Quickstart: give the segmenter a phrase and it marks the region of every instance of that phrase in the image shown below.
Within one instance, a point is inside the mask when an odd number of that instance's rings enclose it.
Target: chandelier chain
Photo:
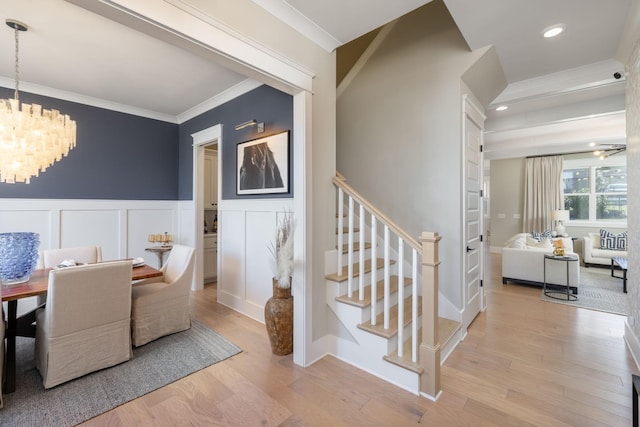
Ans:
[[[15,35],[15,87],[14,98],[19,101],[19,29],[17,25],[14,29]]]

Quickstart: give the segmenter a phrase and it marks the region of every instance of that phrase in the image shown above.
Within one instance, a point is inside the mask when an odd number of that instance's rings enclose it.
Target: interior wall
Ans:
[[[221,172],[223,186],[219,199],[248,199],[291,198],[296,184],[290,180],[288,193],[237,196],[236,191],[237,158],[236,153],[237,144],[292,129],[293,125],[293,103],[292,96],[263,84],[255,89],[211,110],[181,124],[179,130],[180,176],[180,200],[192,200],[193,172],[192,134],[214,125],[221,124],[223,134],[222,139],[224,146]],[[252,119],[264,123],[264,133],[258,133],[256,125],[236,131],[235,125]],[[297,167],[293,162],[293,137],[291,133],[289,143],[290,147],[289,168],[290,176],[293,176],[293,168]]]
[[[461,233],[462,204],[461,195],[462,156],[461,135],[462,105],[461,76],[484,52],[471,53],[442,1],[434,1],[402,17],[339,98],[337,104],[337,149],[338,169],[352,186],[410,234],[417,237],[423,231],[436,231],[443,236],[440,245],[440,290],[455,306],[461,307],[462,270]]]
[[[524,204],[524,196],[523,192],[525,171],[525,158],[516,158],[518,159],[492,160],[490,164],[490,192],[491,196],[490,207],[490,222],[491,248],[501,248],[508,239],[518,233],[522,232],[522,212]]]
[[[630,312],[627,322],[627,329],[625,333],[625,338],[631,349],[637,364],[640,359],[640,324],[638,320],[640,316],[640,227],[640,184],[640,169],[636,165],[640,164],[640,40],[636,43],[633,53],[628,61],[626,69],[627,73],[626,102],[627,145],[628,151],[627,163],[635,167],[628,167],[628,202],[629,216],[628,220],[629,242],[628,252],[629,264],[629,270],[628,274],[629,280],[628,288],[630,297]]]
[[[100,199],[143,200],[176,200],[178,196],[178,158],[177,154],[178,124],[161,121],[20,91],[20,101],[27,103],[35,103],[49,109],[54,108],[70,116],[77,124],[76,147],[69,152],[68,156],[55,163],[28,184],[20,183],[12,184],[0,183],[0,198]],[[13,98],[13,90],[0,87],[0,98]]]

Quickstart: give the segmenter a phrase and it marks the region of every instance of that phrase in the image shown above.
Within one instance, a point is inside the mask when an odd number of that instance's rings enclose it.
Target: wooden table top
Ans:
[[[53,269],[39,269],[34,271],[29,281],[24,283],[12,285],[0,285],[2,289],[2,301],[9,301],[44,294],[47,292],[48,286],[49,272]],[[145,264],[139,267],[134,267],[132,273],[132,280],[139,280],[149,278],[162,276],[162,272],[155,268]]]

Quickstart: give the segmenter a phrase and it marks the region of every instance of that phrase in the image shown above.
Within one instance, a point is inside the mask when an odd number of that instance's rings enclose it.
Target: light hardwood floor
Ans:
[[[85,423],[84,426],[211,426],[406,426],[415,425],[442,426],[631,426],[631,373],[639,373],[623,341],[625,317],[540,301],[540,288],[501,284],[500,276],[500,256],[493,255],[485,276],[488,309],[477,317],[469,329],[467,336],[441,368],[443,392],[437,403],[413,395],[354,368],[332,357],[326,357],[307,369],[293,365],[291,356],[272,356],[264,326],[216,303],[216,287],[212,284],[193,294],[192,309],[194,318],[214,329],[243,349],[242,353],[124,405]]]

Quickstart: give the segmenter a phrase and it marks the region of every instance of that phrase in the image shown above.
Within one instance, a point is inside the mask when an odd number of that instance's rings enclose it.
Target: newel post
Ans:
[[[420,393],[435,400],[441,391],[440,380],[440,346],[438,334],[438,271],[439,263],[438,246],[441,236],[435,232],[423,232],[419,239],[422,245],[422,279],[423,283],[422,304],[422,323],[422,341],[420,345],[420,364],[424,370],[420,380]]]

